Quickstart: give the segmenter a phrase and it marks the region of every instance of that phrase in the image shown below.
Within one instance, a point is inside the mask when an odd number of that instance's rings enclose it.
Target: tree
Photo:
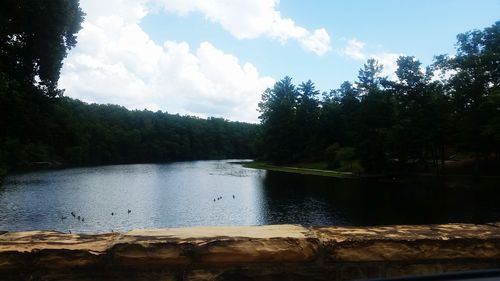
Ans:
[[[430,143],[429,133],[431,124],[426,123],[427,117],[433,112],[429,112],[429,96],[426,88],[427,86],[425,77],[421,69],[421,63],[412,56],[400,56],[397,61],[398,68],[395,72],[399,80],[390,83],[395,99],[397,116],[395,120],[395,125],[392,130],[391,134],[392,138],[392,157],[396,159],[399,165],[399,168],[403,168],[410,159],[413,163],[419,161],[426,164],[426,145]]]
[[[341,143],[345,145],[352,145],[354,138],[355,134],[355,130],[358,125],[357,124],[360,102],[359,93],[358,89],[353,86],[350,82],[346,81],[341,84],[339,91],[337,90],[340,96],[341,112],[342,119],[344,124],[344,131]]]
[[[459,35],[457,55],[453,57],[439,56],[435,64],[424,69],[416,57],[404,56],[398,58],[397,78],[393,82],[382,76],[382,66],[374,59],[369,59],[359,71],[358,80],[354,85],[346,81],[338,89],[323,93],[323,98],[320,103],[316,97],[318,93],[311,81],[301,83],[297,89],[291,83],[291,78],[287,77],[265,92],[260,106],[262,125],[262,134],[264,158],[281,161],[298,161],[327,160],[331,168],[342,168],[360,171],[393,173],[431,171],[442,172],[448,155],[458,152],[475,154],[489,157],[494,152],[498,158],[500,147],[500,66],[500,21],[482,31],[473,31]],[[438,70],[446,71],[449,78],[438,80]],[[310,155],[322,155],[317,158]]]
[[[319,95],[319,91],[316,90],[314,83],[309,79],[306,83],[302,82],[298,88],[297,105],[297,111],[298,119],[306,125],[313,128],[318,117],[318,110],[319,102],[317,96]]]
[[[358,78],[357,87],[361,94],[365,95],[369,93],[379,89],[381,84],[382,79],[381,75],[383,67],[377,63],[379,62],[375,59],[371,58],[370,57],[364,65],[362,69],[359,70],[358,74]]]
[[[389,160],[388,149],[388,142],[390,130],[392,128],[394,116],[394,109],[392,96],[382,88],[382,82],[386,79],[380,76],[383,69],[375,59],[369,59],[359,72],[357,86],[359,92],[362,93],[361,100],[356,122],[357,126],[355,140],[356,150],[359,154],[363,167],[370,171],[381,171],[387,168]]]
[[[268,89],[263,93],[261,101],[259,104],[259,109],[262,128],[264,138],[262,148],[265,159],[281,162],[291,161],[299,158],[299,153],[303,152],[299,148],[301,144],[298,141],[297,129],[295,121],[297,108],[298,92],[290,77],[287,76],[276,83],[272,89]]]
[[[413,166],[419,165],[419,169],[430,169],[431,158],[437,169],[439,154],[443,165],[444,153],[444,147],[449,126],[447,117],[449,113],[447,99],[439,81],[431,81],[434,74],[431,68],[427,68],[426,73],[422,71],[421,63],[412,56],[400,56],[397,61],[398,66],[396,73],[398,80],[386,82],[395,99],[395,122],[391,132],[391,155],[397,162],[399,169],[406,169],[410,161]],[[410,170],[416,170],[416,166]]]
[[[329,94],[325,94],[324,100],[321,105],[320,126],[319,134],[322,135],[328,145],[331,145],[336,143],[342,145],[352,145],[354,138],[354,133],[357,127],[356,123],[360,100],[358,96],[358,91],[350,82],[346,81],[341,84],[340,89],[331,90]]]
[[[475,30],[457,35],[457,54],[453,57],[443,55],[437,57],[436,65],[442,70],[450,74],[447,85],[453,108],[453,117],[456,121],[458,130],[456,136],[460,145],[459,150],[474,152],[476,160],[476,172],[479,172],[479,158],[497,148],[500,144],[488,128],[494,128],[500,112],[497,108],[488,105],[500,86],[500,72],[499,68],[500,56],[500,20],[493,25],[483,30]]]
[[[317,136],[319,113],[319,101],[317,97],[320,93],[315,88],[314,84],[310,79],[306,82],[302,82],[298,87],[296,120],[297,134],[297,142],[301,143],[304,146],[300,149],[305,152],[303,157],[314,158],[318,156],[322,150],[321,142]]]
[[[78,0],[53,0],[49,1],[41,0],[28,1],[24,0],[3,0],[0,5],[0,71],[8,74],[14,79],[27,85],[32,85],[46,95],[51,97],[60,95],[61,91],[57,89],[57,85],[63,60],[67,56],[67,51],[76,45],[76,34],[80,29],[84,14],[80,8]]]

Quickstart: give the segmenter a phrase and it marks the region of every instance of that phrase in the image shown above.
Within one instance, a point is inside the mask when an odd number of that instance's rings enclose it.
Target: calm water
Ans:
[[[122,231],[137,228],[173,227],[203,225],[248,225],[293,223],[307,225],[363,225],[414,224],[456,222],[483,222],[500,220],[500,193],[494,181],[476,183],[464,178],[453,183],[425,182],[407,182],[363,180],[348,180],[263,171],[244,168],[225,159],[225,161],[204,161],[163,164],[120,165],[38,172],[9,176],[0,191],[0,230],[15,231],[37,229],[47,229],[78,232],[97,232]],[[70,211],[83,217],[85,221],[79,221],[71,216]]]

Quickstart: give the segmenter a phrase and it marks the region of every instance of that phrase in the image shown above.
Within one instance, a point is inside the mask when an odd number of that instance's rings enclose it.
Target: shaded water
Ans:
[[[475,183],[466,177],[453,183],[443,183],[429,180],[408,182],[341,179],[273,172],[245,168],[228,160],[211,161],[182,162],[167,164],[151,164],[107,166],[27,173],[8,177],[0,191],[0,230],[14,231],[40,229],[80,232],[98,232],[121,231],[138,228],[151,228],[205,225],[249,225],[290,223],[308,225],[355,225],[420,224],[454,222],[483,222],[500,220],[500,193],[494,181]],[[71,212],[83,217],[84,222],[72,217]]]

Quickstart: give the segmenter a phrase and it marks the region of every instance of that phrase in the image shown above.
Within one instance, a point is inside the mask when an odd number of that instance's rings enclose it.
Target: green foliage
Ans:
[[[18,81],[35,87],[48,96],[54,96],[61,93],[57,87],[62,61],[67,56],[67,51],[76,45],[76,34],[79,30],[84,15],[79,6],[79,0],[53,0],[49,1],[41,0],[26,1],[10,0],[3,0],[0,5],[0,71],[9,73],[11,77]]]
[[[355,149],[352,147],[343,147],[338,150],[336,154],[336,159],[340,164],[342,167],[346,167],[351,166],[353,160],[354,162],[355,158]]]
[[[297,162],[326,160],[330,168],[358,172],[404,173],[418,171],[441,171],[449,155],[459,153],[488,157],[493,154],[500,155],[500,141],[500,21],[482,31],[476,30],[458,35],[457,56],[438,56],[435,63],[424,71],[420,62],[412,56],[402,56],[398,59],[397,80],[391,81],[381,76],[382,68],[375,59],[369,59],[359,71],[358,79],[355,83],[345,82],[336,90],[331,90],[320,100],[311,80],[299,85],[297,94],[290,77],[286,77],[264,93],[261,105],[264,150],[259,150],[262,158],[273,161]],[[446,74],[450,78],[437,80],[438,74]]]
[[[377,60],[371,58],[367,60],[366,64],[364,64],[363,68],[359,70],[358,78],[357,87],[361,93],[366,94],[378,90],[380,86],[383,79],[380,76],[382,72],[383,68],[381,65],[379,65]]]
[[[492,152],[498,152],[499,143],[493,132],[498,126],[500,111],[498,107],[498,101],[495,97],[498,93],[500,86],[500,69],[499,65],[500,57],[500,21],[483,30],[475,30],[457,35],[457,53],[455,57],[439,56],[436,64],[440,70],[450,73],[450,77],[445,84],[448,90],[453,108],[451,119],[455,120],[454,126],[458,129],[454,132],[454,137],[460,150],[472,152],[478,157],[482,155],[487,155]]]
[[[328,168],[333,169],[338,171],[347,172],[360,173],[365,171],[360,162],[357,158],[356,149],[353,147],[340,147],[336,142],[335,144],[328,146],[325,151],[325,156],[328,161]]]
[[[299,158],[298,153],[303,151],[300,148],[299,136],[295,134],[296,130],[296,120],[298,93],[296,87],[292,83],[290,77],[286,77],[276,83],[273,88],[265,91],[259,104],[260,117],[262,124],[263,140],[261,141],[265,144],[263,147],[263,158],[268,159],[272,159],[273,161],[284,162],[295,160]]]
[[[317,136],[312,135],[309,138],[305,143],[303,155],[303,158],[309,160],[322,160],[323,156],[324,148],[325,144],[323,139]]]
[[[340,166],[338,162],[336,162],[336,155],[339,148],[340,147],[338,143],[335,143],[325,148],[324,155],[326,157],[324,157],[328,164],[328,168],[333,169],[337,168]]]
[[[481,132],[484,137],[490,141],[492,145],[496,145],[500,144],[500,88],[497,88],[489,95],[486,101],[482,106],[482,110],[488,113],[490,117],[486,122],[483,127]],[[488,149],[492,150],[497,149],[497,153],[499,152],[500,148],[499,146],[495,147],[494,146]]]
[[[256,125],[228,121],[217,118],[203,119],[160,112],[142,111],[130,111],[118,105],[87,104],[80,101],[62,97],[62,91],[57,88],[62,61],[70,49],[76,45],[76,35],[79,30],[84,15],[79,6],[79,0],[27,1],[4,0],[0,5],[0,125],[0,166],[4,170],[13,170],[27,168],[37,162],[67,165],[86,165],[149,162],[161,162],[179,160],[251,157]]]
[[[249,158],[254,156],[252,148],[254,136],[257,129],[256,125],[238,122],[231,122],[218,118],[203,119],[160,112],[142,111],[130,111],[120,106],[110,105],[87,104],[70,98],[51,99],[44,107],[51,114],[43,114],[38,104],[19,103],[18,107],[7,108],[2,114],[19,117],[15,122],[7,124],[1,138],[2,159],[9,169],[17,169],[29,167],[33,162],[43,162],[60,163],[64,165],[89,165],[127,163],[164,162],[179,160],[236,158]],[[42,124],[39,130],[22,131],[21,128],[40,126],[34,124]],[[22,114],[29,114],[30,118],[24,119],[20,118]]]
[[[288,75],[265,91],[259,104],[261,126],[213,118],[203,119],[169,114],[165,112],[131,111],[117,105],[88,104],[62,96],[62,91],[57,88],[62,61],[68,52],[76,43],[76,36],[84,15],[77,0],[29,1],[4,0],[0,6],[0,177],[6,171],[28,167],[35,162],[46,162],[76,165],[152,162],[201,159],[240,158],[254,157],[257,148],[259,158],[276,162],[327,162],[329,166],[345,171],[376,173],[395,173],[437,170],[444,167],[445,159],[452,153],[487,157],[500,154],[500,21],[483,30],[475,30],[457,35],[457,54],[452,57],[443,55],[436,57],[435,63],[424,72],[420,62],[410,55],[398,58],[397,81],[391,81],[381,76],[382,68],[375,59],[369,59],[359,71],[356,83],[344,82],[339,89],[323,93],[322,100],[311,79],[296,86]],[[440,81],[436,79],[438,73],[445,74]]]

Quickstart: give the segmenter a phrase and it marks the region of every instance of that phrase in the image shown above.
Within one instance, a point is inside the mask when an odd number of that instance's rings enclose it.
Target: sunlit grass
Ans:
[[[356,176],[350,172],[341,172],[339,171],[320,169],[316,167],[326,167],[320,163],[313,164],[309,165],[299,165],[302,167],[282,166],[277,166],[262,162],[251,162],[249,163],[245,163],[243,166],[247,168],[261,169],[273,171],[293,173],[299,174],[310,175],[325,176],[329,177],[346,178],[351,178]]]

